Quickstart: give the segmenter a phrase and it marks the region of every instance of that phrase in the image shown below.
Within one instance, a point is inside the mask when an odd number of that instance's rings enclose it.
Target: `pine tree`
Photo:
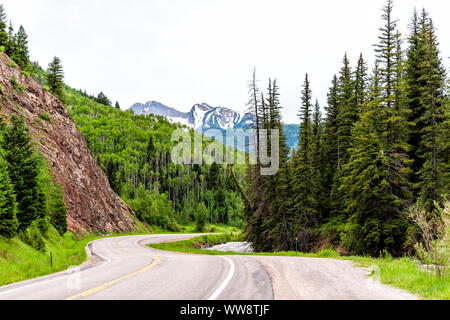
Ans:
[[[338,80],[336,74],[332,81],[332,85],[329,90],[327,104],[325,108],[326,112],[326,118],[324,123],[323,136],[323,148],[322,146],[323,154],[323,171],[324,197],[322,205],[324,207],[322,217],[325,219],[329,218],[332,210],[331,197],[332,188],[334,176],[338,167],[340,151],[339,147],[338,130],[338,109],[339,105],[338,96]]]
[[[350,150],[350,159],[343,169],[343,176],[340,191],[344,196],[344,206],[349,219],[349,230],[343,240],[348,250],[357,254],[368,254],[377,257],[384,249],[395,255],[399,255],[403,252],[404,233],[406,229],[406,223],[402,213],[402,202],[393,194],[390,182],[394,175],[390,169],[390,164],[384,152],[382,143],[374,127],[380,121],[376,119],[380,116],[377,105],[370,104],[353,130],[353,146]]]
[[[116,109],[121,109],[120,105],[118,101],[116,101],[115,106]]]
[[[3,5],[1,3],[0,6],[0,46],[4,47],[5,51],[8,45],[8,40],[7,23],[7,19],[5,10]]]
[[[63,194],[63,190],[61,186],[57,185],[55,191],[53,195],[52,203],[50,213],[50,220],[51,224],[55,227],[60,235],[64,235],[68,230],[67,219],[67,210]]]
[[[37,176],[39,172],[37,160],[35,158],[29,131],[25,124],[23,117],[13,115],[11,119],[12,126],[5,128],[4,133],[3,149],[5,150],[5,158],[8,163],[8,171],[16,196],[18,207],[17,217],[19,222],[19,231],[24,230],[31,225],[31,222],[45,216],[46,212],[45,201],[45,197],[38,184]]]
[[[10,181],[7,168],[8,166],[6,162],[3,158],[3,151],[0,147],[0,236],[4,237],[8,239],[14,237],[16,233],[18,225],[18,221],[16,215],[16,211],[17,205],[15,200],[15,196],[13,192],[13,187]]]
[[[11,21],[10,21],[8,29],[8,39],[7,44],[5,49],[5,53],[12,59],[15,60],[16,58],[17,46],[16,35],[15,35],[13,26]]]
[[[95,99],[96,102],[107,106],[111,106],[112,103],[106,95],[102,92],[101,91]]]
[[[21,25],[15,37],[16,39],[16,50],[14,58],[15,61],[23,71],[30,71],[31,69],[31,65],[29,56],[28,43],[28,37],[22,25]]]
[[[312,163],[312,148],[313,136],[311,118],[312,109],[310,84],[307,73],[306,74],[302,92],[302,104],[299,116],[301,120],[299,138],[299,148],[294,155],[293,162],[293,168],[295,177],[294,182],[294,207],[296,214],[293,222],[296,227],[296,236],[301,239],[300,244],[301,247],[307,247],[308,245],[305,240],[305,234],[307,234],[309,229],[313,227],[317,222],[317,218],[315,210],[316,206],[313,192],[314,174]]]
[[[442,202],[441,194],[443,190],[444,162],[440,155],[443,142],[439,138],[445,113],[445,70],[442,65],[437,46],[438,45],[432,20],[428,18],[424,18],[422,22],[422,33],[426,50],[425,59],[419,64],[420,71],[421,69],[419,80],[425,85],[420,87],[420,96],[419,101],[424,112],[420,116],[419,120],[423,125],[421,132],[421,138],[418,149],[419,155],[423,159],[423,164],[419,171],[419,180],[418,184],[420,191],[420,195],[429,210],[434,209],[433,201]]]
[[[397,25],[397,21],[393,19],[392,15],[393,9],[393,0],[387,0],[387,4],[383,9],[383,13],[382,17],[385,23],[385,25],[378,30],[382,33],[379,37],[379,43],[375,45],[376,49],[375,48],[377,60],[380,64],[380,73],[383,80],[383,93],[385,106],[387,110],[388,116],[392,108],[394,97],[395,69],[396,71],[395,59],[396,37],[395,37]]]
[[[288,165],[288,160],[289,150],[283,130],[281,112],[281,105],[279,99],[279,89],[276,78],[272,81],[269,80],[269,85],[266,103],[268,111],[268,125],[263,126],[269,129],[268,148],[271,150],[270,142],[272,141],[274,131],[278,130],[278,143],[279,147],[277,156],[279,164],[278,172],[274,175],[265,177],[264,182],[264,189],[265,199],[268,203],[268,216],[265,217],[263,227],[269,230],[266,241],[271,244],[271,250],[292,250],[294,241],[292,236],[293,232],[291,224],[291,211],[292,204],[290,200],[291,191],[290,188],[290,181],[291,177]]]
[[[341,167],[347,162],[349,157],[348,150],[351,145],[351,132],[354,125],[357,121],[359,116],[359,108],[355,103],[355,85],[352,76],[352,72],[350,67],[350,63],[346,53],[343,59],[343,66],[340,72],[338,91],[338,119],[337,117],[338,125],[339,153],[338,174]]]
[[[410,144],[409,156],[412,161],[411,168],[412,169],[411,180],[414,185],[414,194],[417,198],[418,192],[418,186],[419,178],[418,174],[423,165],[424,160],[420,155],[420,147],[421,135],[425,124],[421,120],[421,115],[425,113],[426,107],[421,104],[421,89],[426,85],[421,77],[422,70],[420,66],[421,62],[425,60],[426,51],[425,40],[422,34],[420,23],[417,11],[415,9],[412,21],[410,25],[411,33],[409,37],[409,47],[407,53],[406,72],[406,97],[410,113],[408,119],[411,126],[408,143]],[[424,10],[422,19],[426,19],[426,14]]]
[[[64,75],[63,68],[61,62],[59,58],[55,56],[48,66],[46,77],[46,81],[49,88],[52,93],[59,98],[63,98],[63,93],[64,81],[63,83]]]
[[[362,54],[361,52],[358,62],[357,67],[355,74],[355,89],[354,99],[355,107],[358,113],[362,112],[361,111],[361,106],[366,102],[367,98],[367,66]]]
[[[110,184],[110,185],[114,192],[119,193],[119,185],[118,181],[116,164],[114,162],[110,156],[110,158],[106,165],[106,175]]]
[[[313,194],[314,200],[315,198],[317,217],[320,222],[326,214],[325,210],[328,208],[324,205],[326,197],[326,191],[327,187],[324,178],[324,167],[325,165],[323,161],[323,130],[322,115],[318,101],[316,99],[313,116],[312,130],[313,144],[311,152],[312,152],[312,163],[314,179],[313,186],[314,187]]]

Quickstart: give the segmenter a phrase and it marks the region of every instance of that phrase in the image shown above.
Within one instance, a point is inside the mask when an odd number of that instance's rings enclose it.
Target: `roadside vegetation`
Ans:
[[[358,256],[346,256],[340,255],[335,249],[324,249],[317,252],[305,253],[292,251],[253,253],[240,253],[228,251],[227,252],[205,249],[210,247],[228,242],[239,241],[244,241],[244,234],[234,233],[232,234],[210,235],[201,236],[188,240],[168,243],[150,244],[148,246],[156,249],[194,254],[219,255],[242,255],[265,256],[280,256],[301,257],[342,259],[354,261],[356,266],[368,268],[371,277],[384,283],[398,288],[406,290],[424,299],[450,300],[450,275],[448,271],[440,275],[435,272],[424,267],[415,259],[409,257],[393,258],[390,254],[386,253],[378,258]]]

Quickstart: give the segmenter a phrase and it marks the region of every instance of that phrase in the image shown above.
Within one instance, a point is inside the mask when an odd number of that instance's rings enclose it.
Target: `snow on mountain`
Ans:
[[[189,112],[181,112],[155,101],[150,101],[144,104],[136,103],[130,109],[139,115],[146,115],[153,114],[165,117],[173,123],[178,123],[195,129],[200,132],[204,132],[210,129],[226,130],[231,129],[244,129],[248,128],[255,123],[255,115],[250,112],[240,112],[224,107],[214,107],[204,103],[194,105]],[[287,141],[288,147],[292,148],[297,146],[298,138],[298,125],[289,125],[287,124],[283,126]]]
[[[238,112],[228,108],[220,107],[213,107],[205,103],[197,104],[193,106],[189,112],[185,113],[169,107],[155,101],[150,101],[145,104],[137,103],[133,105],[130,109],[139,115],[144,115],[153,114],[166,117],[170,121],[174,123],[178,123],[192,127],[198,130],[204,131],[210,129],[216,129],[223,130],[248,127],[254,120],[254,116],[252,113],[244,112]]]

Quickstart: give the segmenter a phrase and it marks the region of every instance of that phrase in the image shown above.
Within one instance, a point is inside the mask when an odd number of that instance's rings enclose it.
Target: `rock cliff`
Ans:
[[[135,230],[136,226],[132,210],[112,191],[107,178],[99,166],[77,127],[63,104],[31,78],[24,75],[18,67],[13,65],[12,61],[5,53],[0,53],[0,99],[1,107],[0,112],[7,120],[11,114],[23,114],[38,149],[45,157],[51,169],[53,175],[65,190],[64,195],[68,211],[68,224],[69,230],[77,233],[90,232],[102,233],[107,232]]]

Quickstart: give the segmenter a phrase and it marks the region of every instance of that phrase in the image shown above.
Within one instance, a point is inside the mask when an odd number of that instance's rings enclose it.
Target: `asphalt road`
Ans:
[[[88,249],[91,258],[80,266],[62,272],[6,286],[0,288],[0,300],[74,300],[78,299],[101,300],[216,300],[229,300],[316,299],[353,300],[357,299],[374,300],[416,299],[416,297],[404,291],[382,284],[368,277],[368,271],[362,268],[355,267],[351,261],[313,258],[248,256],[219,256],[195,255],[162,251],[149,248],[144,244],[187,239],[197,235],[147,235],[100,239],[89,244]]]

